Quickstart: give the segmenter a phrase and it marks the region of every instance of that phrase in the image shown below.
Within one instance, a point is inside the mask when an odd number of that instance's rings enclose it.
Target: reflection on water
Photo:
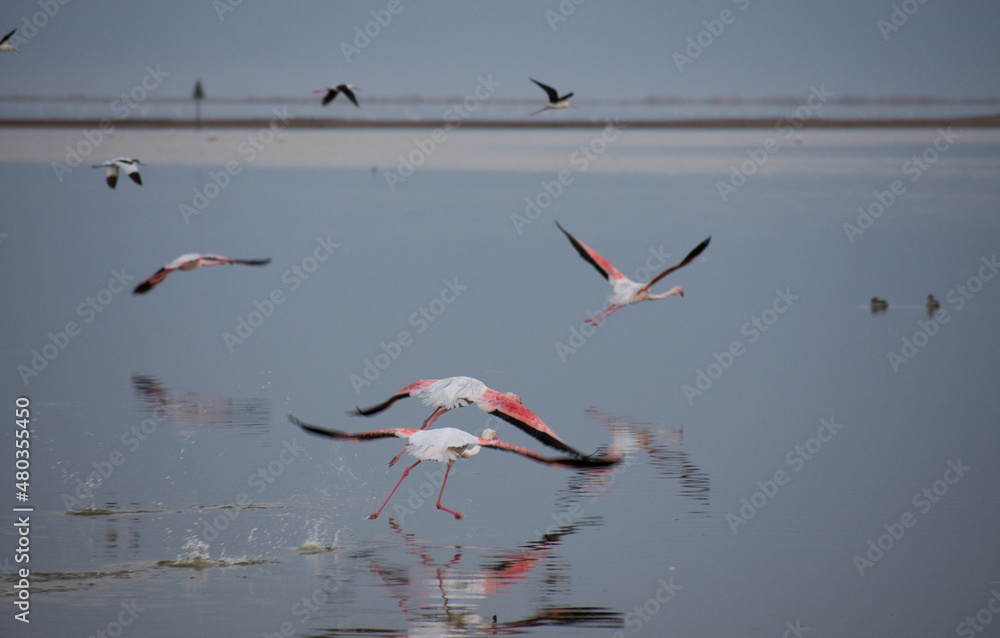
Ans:
[[[385,558],[373,557],[368,567],[395,602],[403,617],[406,635],[465,635],[469,633],[517,633],[516,629],[555,625],[616,628],[623,626],[622,615],[612,609],[560,605],[551,601],[558,593],[565,597],[573,590],[561,568],[556,551],[564,538],[594,523],[588,520],[572,523],[512,550],[489,550],[481,556],[481,551],[458,546],[440,547],[405,530],[394,520],[390,519],[390,528],[402,540],[407,554],[416,557],[414,562],[392,562]],[[498,605],[492,597],[510,593],[516,586],[528,584],[535,569],[545,573],[535,575],[535,580],[541,580],[543,592],[535,601],[529,614],[518,618],[505,618],[493,611]],[[326,629],[321,635],[343,635],[358,632],[395,634],[399,631],[391,628],[355,628]]]
[[[168,421],[178,425],[205,428],[237,426],[238,427],[261,427],[269,424],[270,410],[267,402],[258,398],[240,397],[234,398],[190,392],[184,392],[168,389],[155,376],[140,374],[133,374],[132,383],[135,393],[142,401],[140,415],[152,416],[159,422]]]
[[[12,152],[32,161],[8,161],[0,176],[10,207],[0,278],[18,301],[7,314],[9,396],[30,395],[32,411],[32,617],[38,635],[108,634],[126,604],[142,610],[127,636],[177,635],[227,635],[539,633],[566,635],[638,634],[634,610],[651,614],[640,635],[777,635],[798,619],[816,635],[945,635],[982,607],[998,570],[991,548],[998,508],[996,332],[1000,287],[984,268],[996,252],[998,132],[968,130],[858,242],[846,241],[842,226],[935,138],[932,131],[814,131],[803,144],[785,146],[730,199],[722,200],[716,187],[771,131],[635,131],[575,178],[522,234],[510,217],[552,180],[594,130],[455,134],[415,177],[394,192],[368,172],[413,149],[413,131],[292,132],[262,153],[189,225],[175,210],[232,158],[247,131],[223,131],[212,144],[193,134],[129,130],[103,142],[101,156],[126,145],[160,155],[144,188],[112,192],[80,169],[56,183],[50,167],[83,133],[69,129],[47,132],[7,131]],[[349,379],[379,352],[398,354],[378,374],[378,388],[395,388],[429,370],[482,369],[535,392],[530,404],[555,422],[578,421],[582,408],[596,404],[578,437],[623,452],[620,466],[589,472],[558,470],[489,455],[464,469],[480,480],[456,482],[451,497],[471,508],[461,523],[428,509],[391,525],[362,520],[391,480],[383,456],[362,446],[311,446],[283,416],[288,405],[351,425],[343,411],[381,392],[355,390]],[[590,285],[575,278],[551,220],[571,217],[578,225],[609,229],[612,251],[710,233],[720,241],[684,301],[665,312],[637,312],[589,337],[572,359],[561,361],[552,348],[581,317],[570,309]],[[119,296],[28,382],[13,373],[105,285],[109,272],[194,242],[273,254],[280,265],[267,281],[204,282],[202,298],[172,288],[153,306]],[[233,354],[219,336],[283,283],[281,270],[303,263],[316,236],[343,236],[338,264],[318,270]],[[937,479],[947,459],[959,459],[973,470],[862,575],[852,559],[897,522],[915,492]],[[815,419],[832,415],[846,427],[800,473],[784,456],[815,433]],[[419,334],[407,320],[455,276],[469,291]],[[740,329],[789,285],[802,300],[758,339]],[[686,402],[681,387],[724,358],[729,343],[747,346],[696,402]],[[726,521],[744,498],[758,503],[767,502],[737,534]],[[52,228],[69,237],[57,259],[31,260],[52,244]],[[658,584],[675,574],[682,591],[663,606]],[[910,349],[918,330],[921,346],[898,370],[886,354]],[[868,300],[877,292],[893,309],[871,316]],[[941,300],[932,326],[925,315],[928,292]],[[412,340],[402,351],[387,345],[407,327]],[[971,281],[977,285],[973,300],[949,294]],[[512,339],[509,317],[534,327]],[[3,582],[5,600],[13,590],[10,559]],[[15,547],[14,528],[7,525],[0,543]],[[361,318],[348,298],[374,309]],[[105,233],[92,220],[107,219],[117,232]],[[776,469],[792,479],[773,490]],[[476,413],[453,415],[473,426]],[[0,635],[17,622],[4,615]]]
[[[369,573],[375,576],[374,586],[393,600],[401,618],[400,625],[337,627],[327,625],[315,635],[333,636],[358,634],[423,635],[512,634],[528,629],[546,626],[617,629],[624,626],[624,613],[601,605],[566,604],[581,597],[572,579],[573,561],[563,548],[567,540],[577,534],[592,534],[605,524],[603,516],[592,513],[598,499],[613,498],[623,485],[621,478],[644,462],[655,468],[658,479],[680,483],[680,493],[699,504],[694,513],[701,513],[708,500],[708,475],[694,465],[680,448],[683,442],[682,431],[629,423],[594,408],[587,413],[609,430],[611,443],[598,453],[620,453],[624,458],[618,466],[574,471],[556,495],[551,524],[514,548],[470,548],[459,545],[441,545],[405,529],[402,522],[390,517],[388,525],[404,550],[404,555],[393,559],[394,548],[387,547],[354,552],[351,558],[366,566]],[[508,608],[501,600],[506,596],[524,597],[524,588],[530,588],[530,604],[519,617],[508,617],[496,610]],[[349,588],[358,589],[362,583],[346,583]]]
[[[37,593],[118,591],[120,579],[148,582],[178,579],[176,586],[199,596],[211,585],[240,589],[239,574],[267,578],[269,572],[297,580],[319,578],[324,586],[313,592],[314,608],[301,627],[324,636],[367,634],[420,635],[514,634],[540,627],[615,629],[624,627],[624,612],[606,605],[574,576],[577,551],[566,544],[577,536],[575,545],[592,546],[606,523],[601,503],[629,497],[628,477],[643,466],[655,468],[654,480],[679,483],[681,495],[701,505],[707,502],[708,479],[683,453],[683,432],[646,424],[634,424],[594,408],[587,413],[608,429],[610,444],[602,451],[622,454],[623,462],[614,467],[560,472],[566,482],[554,495],[550,524],[516,545],[483,547],[443,543],[390,519],[388,542],[342,540],[342,526],[326,544],[320,540],[327,526],[308,504],[255,503],[239,507],[204,501],[180,508],[150,507],[149,503],[107,501],[101,509],[79,510],[61,518],[91,541],[91,553],[104,570],[52,572],[45,574]],[[142,411],[171,415],[164,420],[209,427],[205,434],[217,433],[216,427],[240,421],[232,410],[240,401],[166,389],[152,377],[137,376],[132,384],[143,401]],[[308,535],[299,547],[291,546],[281,528],[306,514]],[[227,517],[210,542],[201,532],[203,518]],[[163,535],[180,534],[183,545],[177,550],[164,549]],[[344,613],[360,600],[380,611]],[[257,541],[277,532],[280,540],[263,551]],[[259,401],[251,410],[243,409],[242,414],[267,413],[266,405]]]
[[[641,453],[647,456],[651,465],[656,468],[662,478],[679,481],[680,487],[680,494],[695,501],[697,508],[688,512],[694,514],[706,514],[709,503],[709,475],[692,462],[688,453],[680,449],[683,442],[683,428],[666,430],[646,424],[628,423],[625,419],[608,414],[597,408],[591,408],[585,411],[589,417],[596,420],[610,431],[612,438],[611,450],[626,455],[626,465],[634,461],[634,457]],[[661,434],[666,434],[665,441],[660,440]]]

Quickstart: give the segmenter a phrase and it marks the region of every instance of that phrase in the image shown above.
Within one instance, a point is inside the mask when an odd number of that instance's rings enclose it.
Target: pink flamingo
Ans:
[[[358,407],[350,414],[356,416],[371,416],[388,408],[395,402],[414,395],[422,398],[424,404],[436,408],[419,429],[426,430],[444,412],[475,403],[481,409],[510,423],[547,445],[581,457],[586,456],[567,444],[530,410],[522,405],[520,397],[512,392],[503,393],[490,389],[483,382],[470,377],[458,376],[438,380],[426,379],[410,384],[382,403],[365,409]]]
[[[534,115],[550,109],[562,109],[573,106],[567,101],[575,94],[571,92],[563,96],[559,96],[557,90],[536,80],[528,78],[545,91],[548,97],[549,103],[541,109],[530,114]]]
[[[658,300],[674,295],[684,296],[684,290],[678,285],[664,293],[653,295],[649,293],[650,288],[667,275],[693,262],[709,244],[711,237],[707,238],[697,246],[679,263],[666,269],[644,284],[635,282],[627,278],[616,268],[595,251],[575,238],[556,222],[557,227],[565,234],[582,258],[595,267],[612,285],[614,291],[608,298],[609,306],[600,313],[586,320],[588,324],[595,326],[599,324],[616,311],[625,306],[647,300]]]
[[[158,285],[171,273],[177,270],[188,271],[204,266],[231,264],[254,265],[267,265],[272,259],[244,260],[235,259],[213,254],[185,254],[165,265],[150,277],[141,283],[134,289],[133,294],[143,294],[151,290]]]
[[[617,455],[584,458],[570,457],[546,457],[534,451],[500,441],[493,429],[485,429],[481,438],[455,428],[444,428],[429,430],[398,428],[375,430],[356,433],[347,433],[306,423],[289,414],[289,421],[311,433],[338,439],[344,439],[360,441],[392,437],[404,438],[408,440],[403,452],[407,452],[417,459],[416,463],[406,468],[399,480],[379,510],[370,515],[368,519],[376,519],[410,471],[424,460],[434,460],[447,465],[436,507],[454,515],[457,520],[463,518],[463,514],[441,505],[441,498],[452,465],[460,458],[470,458],[478,454],[483,446],[519,454],[534,461],[554,466],[584,468],[589,467],[602,467],[615,464],[622,459]],[[390,467],[400,458],[401,454],[390,460]]]

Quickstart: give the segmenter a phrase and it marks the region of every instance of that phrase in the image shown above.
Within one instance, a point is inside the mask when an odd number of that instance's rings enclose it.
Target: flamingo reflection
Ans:
[[[269,422],[269,409],[267,403],[258,399],[240,397],[236,398],[193,392],[185,392],[169,389],[156,377],[145,374],[132,374],[132,385],[136,394],[143,402],[142,412],[152,415],[157,421],[169,421],[183,425],[204,428],[226,427],[235,425],[244,426],[263,426]]]

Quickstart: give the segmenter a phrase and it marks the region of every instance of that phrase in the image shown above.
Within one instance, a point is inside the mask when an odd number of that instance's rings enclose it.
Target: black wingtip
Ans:
[[[600,264],[598,264],[583,245],[557,222],[555,222],[557,226],[564,234],[581,257],[587,262],[591,264],[604,279],[609,279],[609,273],[602,268]]]
[[[289,412],[288,417],[289,422],[311,433],[333,437],[341,433],[335,432],[327,431],[315,425],[304,422],[299,419]]]
[[[515,417],[495,409],[491,414],[513,425],[530,436],[551,447],[573,455],[577,458],[585,458],[585,455],[554,436],[531,427],[522,422]]]
[[[145,294],[153,288],[153,285],[146,281],[138,285],[133,291],[132,295],[138,295]]]
[[[692,250],[685,259],[684,262],[689,262],[697,257],[706,249],[710,242],[712,236],[710,236],[707,238]]]
[[[410,396],[410,395],[406,393],[394,395],[382,403],[366,408],[361,408],[360,406],[356,406],[356,416],[370,417],[387,409],[397,401],[401,400]]]

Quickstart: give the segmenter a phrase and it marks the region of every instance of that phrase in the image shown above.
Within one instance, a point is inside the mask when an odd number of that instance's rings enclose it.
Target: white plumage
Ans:
[[[142,186],[141,176],[137,166],[142,164],[138,159],[130,158],[116,158],[101,164],[93,165],[94,168],[106,167],[106,182],[110,188],[114,189],[117,183],[120,173],[120,169],[124,169],[129,178],[138,185]]]
[[[454,428],[442,428],[427,430],[418,430],[409,435],[404,451],[414,457],[421,460],[432,460],[451,465],[460,458],[470,458],[479,453],[481,447],[478,443],[480,438],[461,430]],[[488,439],[495,439],[497,435],[493,429],[485,429],[481,438]]]
[[[394,437],[408,439],[408,444],[390,461],[389,466],[394,465],[405,452],[417,458],[416,462],[405,469],[402,475],[380,508],[367,518],[374,519],[378,517],[409,472],[424,460],[431,460],[447,464],[436,504],[436,508],[450,513],[458,519],[463,518],[462,513],[441,505],[441,499],[452,465],[460,458],[469,458],[476,455],[484,446],[514,453],[538,462],[553,466],[587,468],[613,465],[621,460],[620,455],[551,458],[542,456],[536,452],[500,441],[493,429],[485,429],[480,438],[455,428],[443,428],[432,430],[420,430],[409,428],[391,428],[354,433],[349,433],[325,428],[304,422],[289,414],[289,420],[310,433],[337,439],[358,441]]]
[[[531,436],[550,446],[578,456],[584,456],[564,441],[536,415],[523,405],[519,396],[511,392],[501,393],[488,387],[477,379],[465,376],[457,376],[441,379],[423,379],[406,386],[383,403],[363,409],[359,407],[350,414],[364,416],[371,416],[387,409],[397,401],[410,397],[420,397],[424,404],[435,408],[419,429],[427,430],[441,414],[450,410],[474,404],[484,411],[494,415],[514,425]]]
[[[582,258],[589,263],[612,285],[613,291],[608,298],[609,305],[604,311],[586,320],[588,324],[596,326],[622,307],[648,300],[657,300],[676,295],[684,296],[684,291],[679,285],[661,294],[650,294],[650,288],[667,275],[693,262],[709,244],[711,237],[707,238],[692,250],[681,262],[662,271],[647,283],[638,283],[624,276],[619,270],[593,249],[577,239],[556,222],[557,226],[566,236]]]
[[[485,391],[489,389],[484,383],[474,378],[463,376],[457,376],[438,380],[420,390],[418,395],[422,398],[424,405],[450,410],[459,407],[463,407],[471,404],[481,397]]]

